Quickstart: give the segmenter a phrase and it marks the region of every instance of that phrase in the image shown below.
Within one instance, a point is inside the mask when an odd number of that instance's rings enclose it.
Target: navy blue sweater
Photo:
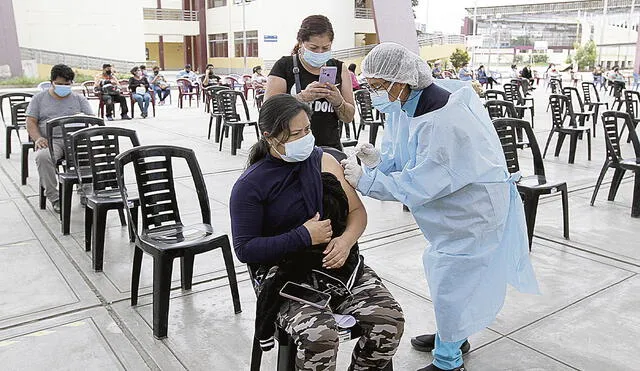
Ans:
[[[234,247],[238,259],[243,263],[260,264],[276,263],[288,253],[295,252],[311,246],[311,236],[303,224],[318,212],[323,216],[321,170],[322,150],[317,147],[306,161],[295,163],[289,163],[273,157],[269,155],[248,168],[233,186],[230,202],[231,223]]]

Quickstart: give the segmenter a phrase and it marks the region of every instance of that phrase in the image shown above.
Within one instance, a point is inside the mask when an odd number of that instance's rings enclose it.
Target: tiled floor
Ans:
[[[236,261],[243,312],[235,315],[220,251],[196,256],[193,290],[186,292],[180,289],[179,263],[174,266],[168,339],[154,340],[151,328],[152,260],[145,255],[141,278],[141,295],[138,307],[129,306],[132,245],[128,243],[126,229],[121,227],[116,213],[109,216],[103,273],[91,270],[91,254],[84,251],[83,210],[74,198],[70,236],[62,236],[57,215],[38,209],[38,176],[32,163],[27,186],[19,186],[19,154],[14,152],[10,159],[0,161],[0,370],[248,370],[255,315],[255,299],[244,265]],[[640,277],[640,219],[631,219],[632,174],[624,180],[615,202],[606,201],[611,174],[607,176],[593,207],[588,204],[605,155],[601,131],[593,141],[593,161],[586,161],[586,142],[579,142],[575,165],[567,164],[568,143],[557,159],[551,153],[544,162],[548,178],[568,181],[570,192],[571,240],[563,239],[559,196],[544,197],[540,203],[531,258],[543,293],[537,296],[524,295],[510,289],[502,312],[489,328],[471,337],[472,351],[464,358],[468,370],[639,370],[635,357],[640,351]],[[429,363],[432,356],[414,351],[409,344],[410,337],[435,330],[435,318],[422,266],[422,252],[429,246],[409,215],[398,203],[364,199],[370,222],[360,242],[365,261],[378,272],[403,308],[406,319],[406,330],[394,362],[395,370],[414,370]],[[200,106],[180,110],[173,106],[159,106],[156,118],[109,123],[136,129],[142,144],[173,144],[195,149],[203,172],[212,209],[214,228],[230,234],[228,201],[232,186],[246,164],[248,148],[256,140],[253,130],[247,128],[243,145],[237,157],[229,154],[228,139],[220,153],[216,143],[206,140],[208,117]],[[184,220],[193,222],[199,218],[195,188],[185,164],[176,164],[177,192]],[[551,125],[543,88],[534,93],[536,101],[536,134],[543,149]],[[341,345],[337,369],[346,370],[353,341]],[[264,354],[262,370],[275,370],[276,352]],[[524,174],[532,170],[531,156],[525,151],[519,156]]]

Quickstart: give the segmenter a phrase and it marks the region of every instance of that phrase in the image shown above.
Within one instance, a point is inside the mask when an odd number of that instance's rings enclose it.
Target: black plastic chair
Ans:
[[[181,288],[189,291],[192,286],[194,255],[221,248],[229,281],[235,313],[241,313],[241,308],[233,257],[228,235],[215,232],[211,224],[211,211],[205,182],[194,151],[186,148],[162,145],[135,147],[116,156],[115,163],[118,184],[123,200],[129,205],[129,196],[124,177],[124,169],[127,164],[133,163],[141,209],[142,228],[140,232],[132,216],[131,209],[127,208],[127,216],[136,233],[131,285],[131,305],[137,305],[139,282],[143,251],[153,256],[153,335],[158,339],[167,337],[169,305],[173,260],[179,257],[181,262]],[[173,169],[173,159],[182,159],[186,161],[193,179],[199,202],[202,222],[190,225],[183,225],[181,218],[175,192]]]
[[[551,78],[549,81],[549,85],[547,86],[551,88],[551,94],[562,94],[562,82],[560,79],[556,78]],[[548,112],[550,107],[550,103],[549,103],[546,110]]]
[[[499,90],[489,89],[485,91],[485,99],[488,100],[506,100],[505,92]]]
[[[595,123],[596,117],[594,111],[585,110],[586,105],[583,102],[578,89],[574,87],[564,87],[562,93],[564,95],[571,101],[571,107],[573,108],[573,112],[580,126],[586,125],[586,120],[592,120],[593,124],[593,129],[595,132]]]
[[[511,102],[503,100],[489,100],[484,103],[484,106],[487,110],[491,119],[502,118],[519,118],[515,108],[515,105]]]
[[[633,122],[631,116],[627,113],[615,111],[607,111],[602,114],[605,141],[607,149],[607,158],[598,178],[591,200],[591,206],[595,204],[596,197],[607,170],[611,168],[615,169],[608,197],[608,201],[614,201],[621,182],[627,170],[635,172],[634,190],[633,197],[631,215],[633,217],[640,217],[640,141],[633,127]],[[630,158],[626,159],[622,157],[620,142],[621,135],[618,129],[621,120],[623,127],[627,127],[630,133],[629,135],[634,149],[635,158]]]
[[[104,245],[107,214],[108,210],[118,210],[122,217],[125,203],[118,187],[114,159],[120,152],[120,140],[127,138],[134,148],[140,145],[135,130],[116,127],[97,126],[80,130],[71,134],[72,145],[75,149],[82,145],[86,146],[91,174],[92,192],[86,195],[87,201],[85,212],[85,251],[92,251],[93,270],[102,271],[103,267]],[[133,221],[129,226],[129,230],[131,242],[135,242],[135,236],[133,228],[137,223],[139,200],[131,196],[126,207],[130,208]],[[76,171],[79,179],[83,179],[82,167],[76,166]],[[76,151],[76,164],[81,161],[77,156],[80,151]]]
[[[222,112],[223,126],[219,136],[220,144],[219,151],[222,151],[223,141],[223,137],[228,136],[229,127],[231,130],[231,154],[236,156],[237,149],[241,148],[241,143],[243,139],[243,130],[245,126],[252,126],[255,128],[257,139],[260,140],[260,135],[258,125],[256,121],[252,121],[250,117],[248,107],[243,92],[231,90],[222,90],[217,93],[218,103]],[[236,104],[239,99],[242,102],[245,113],[245,120],[243,121],[238,113]]]
[[[59,172],[59,167],[55,166],[56,173],[58,178],[61,210],[60,214],[62,231],[63,235],[68,235],[70,232],[70,216],[73,185],[91,182],[91,169],[90,169],[86,144],[76,143],[76,147],[73,146],[71,140],[71,134],[79,130],[94,126],[104,126],[104,120],[93,116],[78,115],[61,117],[48,121],[46,125],[47,138],[49,143],[49,151],[52,159],[55,159],[54,155],[53,146],[54,139],[58,139],[62,137],[64,145],[64,159],[61,163],[64,172]],[[57,127],[60,133],[53,133]],[[124,222],[123,215],[120,220]],[[76,165],[81,168],[78,171]]]
[[[21,143],[25,143],[20,136],[20,130],[24,128],[26,132],[26,116],[24,113],[29,102],[34,95],[30,93],[25,93],[18,92],[14,93],[8,93],[0,94],[0,115],[5,125],[5,157],[9,160],[11,152],[11,132],[15,131]],[[4,113],[4,103],[6,99],[9,103],[10,110],[16,104],[27,102],[26,106],[23,103],[24,110],[20,108],[20,116],[17,121],[20,124],[16,125],[15,116],[11,111],[11,121],[5,120]],[[28,141],[28,134],[27,136],[27,143]]]
[[[537,141],[532,129],[528,122],[520,119],[504,118],[499,118],[492,121],[499,137],[502,145],[509,173],[515,173],[520,171],[519,161],[516,149],[517,145],[515,132],[519,129],[525,132],[533,156],[534,168],[534,175],[522,177],[517,183],[518,190],[523,199],[527,224],[529,243],[529,248],[531,249],[537,211],[538,202],[541,195],[551,194],[560,192],[562,198],[563,220],[564,237],[569,240],[568,186],[566,182],[555,182],[546,178],[543,161]]]
[[[210,115],[208,130],[208,134],[207,139],[210,139],[214,118],[216,122],[215,125],[215,137],[214,139],[217,144],[220,140],[220,133],[222,125],[223,115],[217,96],[218,91],[222,91],[229,90],[228,87],[222,86],[212,86],[205,89],[207,111]]]
[[[584,101],[584,106],[590,111],[594,111],[593,132],[593,136],[596,137],[596,126],[599,115],[600,106],[604,106],[607,111],[609,108],[608,102],[601,102],[598,91],[593,82],[582,82],[581,86],[582,86]]]
[[[505,100],[513,103],[518,114],[518,118],[522,119],[527,109],[530,113],[531,120],[533,128],[533,122],[535,114],[535,108],[533,102],[533,98],[525,98],[521,95],[519,86],[509,83],[505,83],[503,87],[505,92]]]
[[[640,117],[638,117],[640,105],[640,93],[636,91],[630,90],[624,90],[625,105],[626,111],[630,116],[634,131],[638,126],[639,121],[640,123]],[[627,126],[622,126],[620,133],[620,137],[622,135],[626,127]],[[627,139],[628,144],[631,140],[631,135],[629,135]]]
[[[375,146],[379,127],[384,127],[384,118],[375,119],[373,113],[373,108],[370,93],[365,89],[354,92],[355,101],[358,111],[360,119],[356,139],[358,139],[362,130],[365,126],[369,126],[369,143]]]
[[[612,104],[611,108],[620,111],[624,103],[624,92],[623,94],[624,89],[622,85],[614,83],[612,88],[611,91],[614,97],[614,100]],[[615,108],[616,106],[616,102],[617,104],[617,108]]]
[[[583,125],[578,127],[574,112],[569,98],[563,95],[553,94],[548,98],[552,109],[552,128],[547,139],[543,155],[545,157],[551,140],[554,133],[558,133],[558,139],[555,151],[555,157],[559,156],[564,139],[568,134],[570,137],[569,163],[573,164],[575,160],[575,155],[578,139],[585,133],[587,134],[588,150],[588,160],[591,161],[591,143],[590,128]],[[568,126],[564,126],[564,121],[569,118]]]

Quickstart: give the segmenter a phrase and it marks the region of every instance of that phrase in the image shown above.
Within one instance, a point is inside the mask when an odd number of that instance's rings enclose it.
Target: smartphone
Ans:
[[[327,307],[331,298],[331,295],[314,289],[310,287],[301,285],[294,282],[288,281],[280,291],[280,295],[286,298],[298,301],[312,306],[319,309],[323,309]]]
[[[320,71],[319,82],[323,84],[326,83],[335,84],[336,82],[337,68],[336,66],[323,66],[325,67],[321,67]]]

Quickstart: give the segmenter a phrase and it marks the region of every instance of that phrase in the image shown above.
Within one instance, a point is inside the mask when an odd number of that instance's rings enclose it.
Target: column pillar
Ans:
[[[11,76],[22,76],[21,56],[20,52],[12,0],[0,0],[0,36],[0,51],[0,65],[9,65],[11,71]]]

